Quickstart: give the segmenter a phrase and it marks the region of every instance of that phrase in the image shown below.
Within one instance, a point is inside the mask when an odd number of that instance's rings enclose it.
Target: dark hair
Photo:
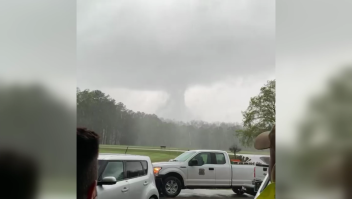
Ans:
[[[77,128],[77,198],[82,199],[87,197],[87,193],[89,188],[96,179],[97,181],[97,161],[99,146],[99,137],[96,133],[85,128]]]
[[[0,151],[0,190],[1,198],[26,199],[32,199],[36,197],[39,176],[37,164],[35,160],[21,153],[11,150],[6,149]]]

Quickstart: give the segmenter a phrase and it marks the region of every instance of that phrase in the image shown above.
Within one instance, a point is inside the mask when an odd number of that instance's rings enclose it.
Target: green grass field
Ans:
[[[147,149],[160,149],[160,146],[135,146],[119,145],[100,145],[101,147],[106,148],[121,148],[126,149],[128,147],[132,148]],[[180,148],[167,147],[167,150],[188,150],[190,149]]]
[[[150,157],[152,162],[154,162],[167,161],[176,157],[183,152],[173,151],[164,151],[160,150],[160,151],[155,150],[155,151],[139,149],[129,149],[127,152],[127,154],[136,155],[143,155],[148,156]],[[100,153],[113,153],[124,154],[126,149],[119,148],[115,148],[107,147],[109,148],[101,147],[100,148]]]
[[[172,148],[168,148],[165,150],[160,150],[160,147],[155,147],[133,146],[129,146],[129,148],[127,152],[127,154],[136,155],[143,155],[148,156],[150,157],[152,162],[156,162],[167,161],[176,157],[180,154],[184,152],[181,151],[166,151],[169,150],[181,150],[185,151],[189,149]],[[126,150],[127,146],[119,145],[100,145],[100,153],[111,153],[124,154]],[[241,151],[240,154],[252,154],[265,155],[270,154],[267,152],[260,152],[262,151],[255,152]]]

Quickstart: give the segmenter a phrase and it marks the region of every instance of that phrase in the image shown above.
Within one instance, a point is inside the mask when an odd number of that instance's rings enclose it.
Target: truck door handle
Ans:
[[[129,189],[125,187],[120,191],[125,192],[127,192]]]
[[[147,180],[146,182],[144,182],[143,186],[144,184],[144,186],[148,185],[148,184]]]
[[[268,175],[265,173],[263,173],[263,175]]]
[[[209,168],[209,170],[214,170],[214,168]]]

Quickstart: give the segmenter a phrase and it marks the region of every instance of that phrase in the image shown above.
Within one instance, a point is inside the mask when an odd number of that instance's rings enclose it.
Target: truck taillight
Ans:
[[[254,179],[256,176],[255,175],[256,171],[256,167],[254,167]]]

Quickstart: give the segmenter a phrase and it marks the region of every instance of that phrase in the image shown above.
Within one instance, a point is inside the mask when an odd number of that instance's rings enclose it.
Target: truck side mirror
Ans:
[[[198,160],[194,159],[193,159],[189,162],[189,166],[197,166],[198,164]]]

